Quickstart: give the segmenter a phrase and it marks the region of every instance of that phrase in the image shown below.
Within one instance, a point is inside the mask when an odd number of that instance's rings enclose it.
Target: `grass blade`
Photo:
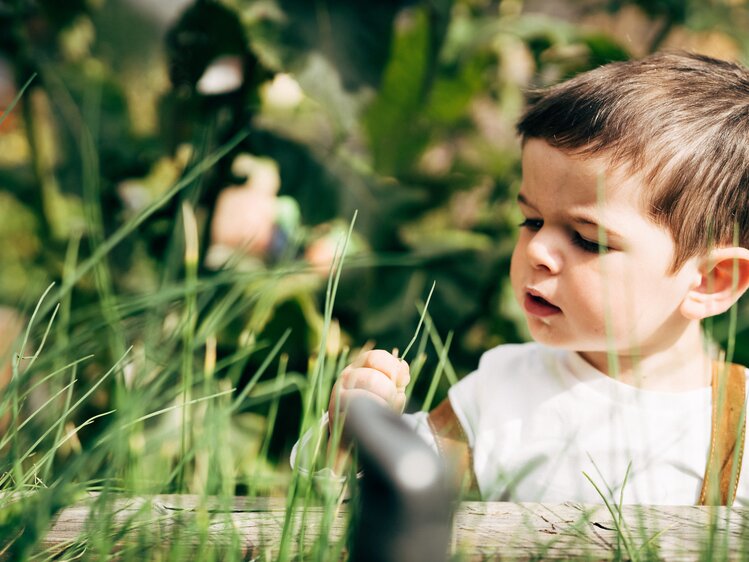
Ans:
[[[0,117],[0,126],[7,117],[13,110],[19,101],[33,81],[36,78],[37,74],[33,73],[31,77],[25,83],[5,110]]]

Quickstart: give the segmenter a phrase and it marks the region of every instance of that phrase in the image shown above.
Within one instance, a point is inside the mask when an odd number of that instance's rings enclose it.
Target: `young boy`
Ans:
[[[477,370],[450,389],[448,399],[432,413],[406,416],[421,435],[440,449],[451,440],[468,444],[468,477],[473,477],[484,500],[601,502],[597,488],[627,503],[656,504],[710,503],[702,484],[709,455],[719,456],[711,462],[730,467],[721,476],[728,491],[717,503],[729,503],[738,483],[738,500],[749,501],[749,474],[742,475],[744,368],[725,369],[701,331],[700,320],[727,311],[749,287],[749,72],[738,65],[690,54],[657,54],[642,60],[608,64],[544,91],[522,116],[517,128],[522,140],[522,183],[517,199],[524,218],[511,262],[511,282],[535,343],[499,346],[483,354]],[[409,366],[385,351],[371,351],[343,371],[332,392],[329,415],[333,419],[354,395],[365,395],[401,412]],[[727,426],[733,435],[729,453],[714,450]],[[734,374],[729,385],[710,383],[727,372]],[[730,405],[734,421],[724,421]]]

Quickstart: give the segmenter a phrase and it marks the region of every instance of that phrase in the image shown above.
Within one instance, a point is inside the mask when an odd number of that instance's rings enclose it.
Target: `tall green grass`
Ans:
[[[333,307],[354,220],[336,255],[327,284],[319,347],[306,373],[287,372],[283,350],[289,331],[275,341],[263,341],[260,331],[280,281],[313,275],[303,264],[286,261],[273,268],[244,272],[228,268],[209,277],[199,276],[199,237],[188,194],[214,164],[233,150],[247,135],[243,132],[219,148],[196,159],[182,178],[157,200],[106,237],[102,223],[96,133],[98,122],[95,95],[80,116],[68,105],[69,118],[77,123],[84,182],[87,256],[80,260],[80,236],[71,239],[60,279],[37,298],[25,331],[13,347],[13,377],[0,398],[0,415],[10,413],[9,429],[0,441],[0,554],[9,559],[151,559],[178,560],[188,556],[203,559],[241,560],[241,538],[229,519],[237,489],[246,489],[250,497],[285,496],[286,513],[280,541],[263,547],[265,559],[290,560],[306,540],[298,535],[297,513],[305,520],[310,507],[324,506],[323,531],[330,528],[343,499],[336,488],[320,492],[311,478],[272,460],[269,452],[282,396],[298,392],[304,409],[300,431],[318,430],[319,465],[329,463],[318,422],[335,378],[348,360],[348,349],[331,353],[326,342],[333,323]],[[164,274],[160,288],[152,294],[126,295],[114,291],[111,252],[163,206],[175,199],[182,200],[181,228],[174,228],[171,248],[180,255],[165,260],[180,266]],[[198,508],[165,536],[148,499],[122,520],[122,499],[167,494],[198,494]],[[62,551],[42,549],[43,539],[60,510],[83,500],[90,505],[90,516],[80,532]],[[232,354],[217,358],[216,336],[247,311],[251,319]],[[322,560],[344,549],[345,536],[332,544],[324,531],[312,541],[312,556]],[[94,283],[97,301],[75,307],[72,294],[80,283]],[[268,403],[266,419],[245,412],[249,404]],[[234,388],[251,361],[259,365],[240,388]],[[216,513],[226,514],[222,532],[215,532]],[[274,380],[262,380],[275,363],[278,370]],[[258,450],[249,463],[241,447]]]
[[[288,372],[284,346],[290,334],[288,330],[274,341],[265,341],[257,330],[280,281],[308,274],[302,263],[284,262],[271,269],[246,272],[229,269],[201,278],[197,265],[201,247],[187,191],[246,137],[244,132],[214,151],[198,157],[185,174],[164,195],[106,237],[101,225],[97,161],[95,152],[96,104],[94,99],[81,133],[90,252],[80,260],[79,238],[71,240],[58,284],[49,286],[30,309],[27,326],[12,350],[12,379],[0,398],[0,416],[10,413],[9,430],[0,437],[0,556],[12,560],[244,560],[242,537],[231,518],[236,490],[245,490],[249,500],[274,495],[285,501],[280,537],[257,547],[259,559],[286,561],[304,551],[308,560],[333,560],[345,553],[347,534],[335,538],[330,532],[338,516],[350,517],[338,478],[304,473],[271,459],[270,446],[283,395],[298,393],[303,410],[298,434],[312,433],[313,456],[307,461],[316,468],[332,468],[341,438],[340,422],[328,431],[319,424],[337,375],[354,356],[350,349],[331,351],[327,341],[334,321],[334,306],[355,217],[339,248],[326,282],[320,342],[306,373]],[[171,262],[180,266],[165,274],[158,290],[152,294],[121,295],[112,288],[111,252],[155,213],[173,199],[182,199],[181,223],[175,229]],[[453,384],[459,379],[449,360],[452,332],[443,341],[427,309],[434,286],[423,304],[418,302],[420,320],[402,355],[410,359],[412,382],[406,391],[409,398],[418,379],[430,376],[421,409],[430,410],[440,385]],[[644,534],[642,524],[624,519],[621,498],[591,478],[615,522],[617,541],[610,549],[613,560],[658,560],[658,535]],[[62,508],[86,501],[91,511],[85,526],[62,548],[44,549],[42,540]],[[216,335],[246,312],[257,311],[229,356],[217,357]],[[150,498],[165,493],[197,495],[197,506],[182,513],[160,513]],[[728,551],[715,522],[706,529],[702,560],[726,558]],[[72,295],[78,283],[93,282],[97,289],[97,301],[74,309]],[[247,404],[267,403],[265,419],[247,416]],[[239,389],[233,386],[252,360],[259,365]],[[321,524],[313,537],[305,536],[305,523],[314,519]],[[433,373],[423,373],[430,353],[438,360]],[[243,447],[258,451],[249,464],[243,457]],[[581,529],[590,522],[584,513],[576,524]],[[263,377],[275,368],[275,376],[269,381]],[[733,336],[729,338],[729,356],[734,350]],[[135,502],[125,511],[123,501]],[[730,318],[735,332],[735,311]]]

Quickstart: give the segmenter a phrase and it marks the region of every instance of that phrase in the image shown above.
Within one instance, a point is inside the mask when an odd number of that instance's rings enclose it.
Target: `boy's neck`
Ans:
[[[694,322],[668,349],[654,350],[638,350],[611,355],[607,352],[577,352],[583,359],[603,373],[615,378],[621,382],[645,390],[668,392],[680,392],[710,386],[712,354],[707,351],[703,334],[699,323]]]

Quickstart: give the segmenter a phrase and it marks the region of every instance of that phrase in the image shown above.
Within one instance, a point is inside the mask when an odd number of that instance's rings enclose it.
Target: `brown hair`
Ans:
[[[516,127],[523,139],[540,138],[559,149],[582,155],[605,155],[614,166],[623,165],[628,171],[641,173],[648,188],[643,195],[643,201],[651,219],[671,231],[675,244],[675,257],[670,269],[675,272],[689,258],[703,254],[711,246],[734,245],[734,228],[738,227],[739,245],[749,246],[749,71],[740,65],[695,54],[681,53],[659,53],[640,60],[612,63],[579,75],[565,82],[535,94],[534,99]]]

